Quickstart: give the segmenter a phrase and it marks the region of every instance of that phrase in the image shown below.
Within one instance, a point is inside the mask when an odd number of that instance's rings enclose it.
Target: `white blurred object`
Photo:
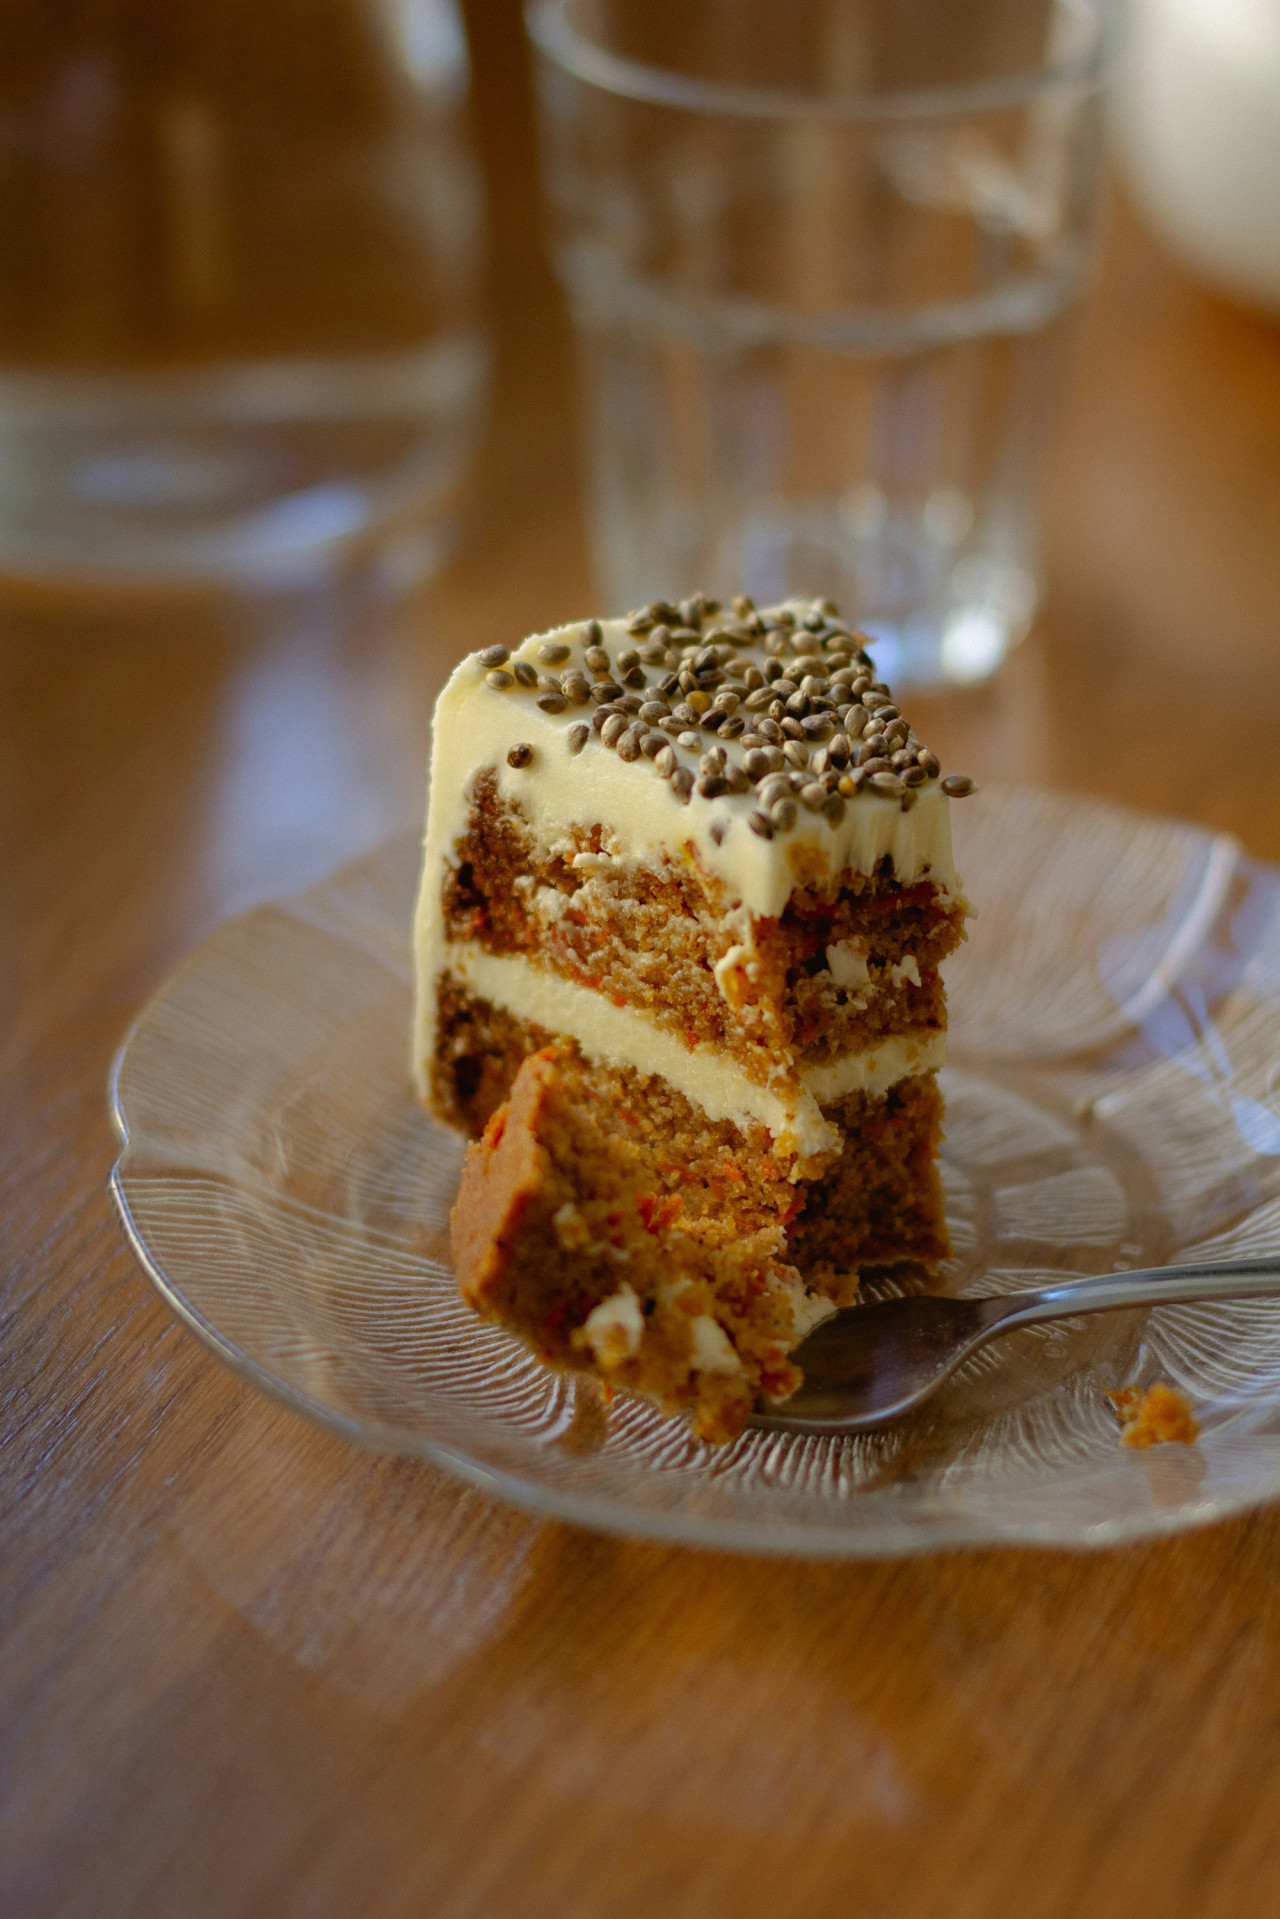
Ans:
[[[1130,0],[1131,38],[1116,95],[1119,130],[1131,182],[1153,225],[1196,271],[1226,291],[1280,313],[1280,0]]]

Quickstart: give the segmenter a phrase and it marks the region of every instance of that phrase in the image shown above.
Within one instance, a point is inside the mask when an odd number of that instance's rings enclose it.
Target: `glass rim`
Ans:
[[[957,86],[913,88],[879,94],[868,92],[822,96],[781,88],[758,87],[698,78],[617,54],[581,33],[568,21],[569,0],[525,0],[525,25],[531,41],[547,60],[601,91],[671,109],[756,119],[808,118],[855,122],[956,116],[1017,105],[1059,89],[1099,87],[1106,76],[1118,36],[1119,10],[1115,0],[1060,0],[1070,10],[1097,23],[1093,42],[1081,53],[998,79]]]

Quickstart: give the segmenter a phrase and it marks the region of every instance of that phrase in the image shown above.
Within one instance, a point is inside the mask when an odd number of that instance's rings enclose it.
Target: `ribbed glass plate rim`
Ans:
[[[618,1535],[753,1555],[830,1559],[905,1557],[954,1548],[1004,1546],[1093,1549],[1169,1536],[1231,1518],[1280,1497],[1280,1465],[1231,1488],[1220,1487],[1167,1511],[1152,1508],[1082,1524],[1020,1517],[1015,1526],[987,1515],[931,1513],[927,1529],[908,1520],[855,1530],[846,1524],[757,1518],[736,1519],[703,1512],[665,1511],[623,1503],[617,1496],[555,1486],[479,1460],[460,1449],[405,1428],[347,1414],[282,1377],[225,1334],[188,1296],[148,1242],[130,1200],[132,1133],[122,1081],[134,1046],[192,969],[206,965],[218,941],[265,912],[287,908],[334,884],[339,874],[275,901],[261,903],[216,930],[164,979],[134,1018],[113,1060],[109,1085],[111,1119],[121,1148],[109,1177],[109,1193],[125,1239],[148,1281],[184,1325],[237,1376],[286,1409],[360,1446],[425,1460],[481,1490],[541,1516]],[[385,847],[338,870],[342,874],[373,863]]]

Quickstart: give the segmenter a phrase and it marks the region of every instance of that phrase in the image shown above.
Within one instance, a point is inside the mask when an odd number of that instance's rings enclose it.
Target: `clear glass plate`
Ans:
[[[417,847],[395,842],[298,897],[257,909],[221,929],[166,982],[132,1028],[115,1066],[112,1103],[122,1146],[111,1185],[129,1243],[168,1302],[238,1373],[302,1413],[363,1442],[427,1457],[495,1493],[573,1522],[722,1548],[830,1556],[890,1555],[964,1543],[1102,1544],[1182,1530],[1280,1495],[1280,1300],[1105,1315],[1018,1334],[981,1354],[922,1412],[877,1433],[832,1440],[750,1432],[712,1451],[642,1402],[542,1369],[510,1335],[473,1317],[454,1294],[446,1225],[463,1149],[413,1102],[407,1077],[410,971],[407,935]],[[959,864],[980,914],[949,970],[952,1011],[945,1172],[955,1253],[944,1279],[955,1292],[1026,1288],[1054,1276],[1199,1257],[1280,1251],[1280,873],[1244,858],[1233,841],[1195,828],[1028,790],[986,795],[955,809]],[[1199,1445],[1124,1450],[1105,1390],[1158,1378],[1184,1388],[1202,1420]]]

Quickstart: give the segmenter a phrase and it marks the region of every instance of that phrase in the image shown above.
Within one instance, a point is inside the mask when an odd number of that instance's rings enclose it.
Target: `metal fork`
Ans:
[[[919,1406],[971,1355],[989,1342],[1020,1328],[1087,1314],[1144,1306],[1280,1295],[1280,1258],[1269,1260],[1177,1265],[1102,1275],[1010,1295],[956,1298],[934,1295],[914,1295],[846,1310],[814,1331],[793,1356],[805,1373],[804,1385],[791,1400],[757,1413],[752,1424],[763,1429],[823,1434],[852,1432],[882,1425]]]

